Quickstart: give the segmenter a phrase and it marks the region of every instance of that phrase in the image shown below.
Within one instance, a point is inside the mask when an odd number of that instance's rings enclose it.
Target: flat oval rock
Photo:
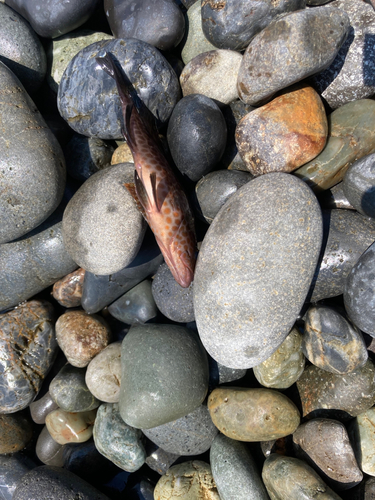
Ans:
[[[348,168],[343,180],[343,190],[345,195],[352,206],[363,215],[370,217],[375,218],[375,153],[368,155],[355,162]]]
[[[249,368],[261,363],[275,351],[288,335],[302,307],[312,279],[320,250],[322,239],[322,229],[321,212],[316,199],[309,188],[293,176],[283,173],[273,173],[256,178],[237,191],[222,208],[214,220],[204,238],[197,262],[194,281],[194,308],[199,335],[206,349],[215,360],[226,366],[234,368]]]

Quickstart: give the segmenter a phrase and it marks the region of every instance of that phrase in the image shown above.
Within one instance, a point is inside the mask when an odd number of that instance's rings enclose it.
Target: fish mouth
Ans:
[[[185,259],[178,255],[174,256],[170,250],[165,248],[165,246],[158,241],[159,246],[162,253],[165,261],[173,276],[175,280],[180,286],[184,288],[188,288],[193,281],[194,277],[194,262],[190,262],[190,260],[187,255]]]

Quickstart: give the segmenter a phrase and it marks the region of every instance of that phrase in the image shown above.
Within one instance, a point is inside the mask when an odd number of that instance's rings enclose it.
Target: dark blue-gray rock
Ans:
[[[152,292],[156,305],[162,314],[173,321],[185,323],[195,320],[193,301],[193,281],[188,288],[184,288],[179,285],[174,278],[166,263],[163,263],[159,268],[152,282]]]
[[[50,395],[49,390],[45,395],[38,399],[34,401],[29,405],[30,413],[32,419],[35,423],[40,424],[45,424],[45,419],[48,414],[58,408],[58,406],[53,400]]]
[[[148,440],[146,444],[146,448],[147,456],[145,463],[153,470],[157,472],[161,475],[165,474],[171,465],[173,465],[179,457],[179,455],[167,452],[149,440]]]
[[[305,325],[302,348],[305,355],[310,362],[322,369],[337,374],[345,374],[351,372],[364,365],[368,358],[367,348],[361,332],[357,328],[352,326],[340,313],[329,307],[321,305],[316,305],[310,307],[306,314]]]
[[[166,51],[172,49],[177,46],[184,36],[185,28],[185,19],[182,12],[175,1],[171,0],[104,0],[104,9],[107,16],[109,25],[113,34],[117,38],[134,38],[148,43],[162,50]]]
[[[373,243],[363,254],[353,267],[346,280],[344,292],[344,300],[345,308],[351,321],[359,328],[373,337],[375,337],[375,243]]]
[[[45,0],[41,6],[38,0],[6,0],[5,3],[19,13],[29,22],[36,33],[41,36],[47,38],[54,38],[64,34],[77,28],[87,21],[97,6],[99,0],[77,0],[61,3],[60,0]]]
[[[163,257],[152,233],[149,229],[145,236],[138,254],[128,266],[114,274],[102,276],[87,272],[85,274],[81,303],[86,312],[90,314],[95,313],[99,311],[114,301],[146,278],[155,274],[160,265],[163,261]]]
[[[244,172],[233,170],[219,170],[210,173],[199,180],[195,187],[196,198],[201,212],[207,222],[211,223],[221,208],[230,197],[242,186],[253,179],[253,176],[248,172]]]
[[[0,366],[0,413],[14,413],[26,408],[32,401],[40,389],[44,379],[55,359],[58,347],[55,336],[54,323],[54,311],[52,305],[45,301],[38,301],[34,300],[23,304],[11,311],[0,315],[0,349],[2,353],[3,360]]]
[[[30,420],[25,412],[19,412],[11,414],[0,414],[0,455],[15,453],[25,448],[31,439],[33,434],[33,428]]]
[[[173,111],[168,125],[167,138],[172,157],[180,172],[194,182],[210,172],[219,161],[225,149],[227,130],[224,118],[219,108],[214,101],[207,97],[199,94],[190,94],[179,101]]]
[[[282,16],[268,26],[261,32],[255,36],[245,51],[238,77],[238,88],[240,100],[252,105],[259,104],[266,99],[270,98],[278,91],[327,68],[333,61],[348,35],[350,26],[350,21],[348,15],[339,9],[326,6],[306,9]]]
[[[72,177],[83,182],[93,174],[110,166],[113,153],[115,149],[109,142],[94,138],[89,138],[75,133],[74,135],[64,149],[64,153],[66,162],[67,173]]]
[[[0,473],[1,495],[1,500],[12,500],[13,494],[18,483],[26,472],[36,467],[36,464],[26,456],[19,453],[13,454],[15,455],[0,456]]]
[[[286,13],[305,8],[305,0],[279,0],[275,2],[271,0],[239,0],[228,2],[222,2],[222,0],[207,0],[202,2],[202,25],[203,31],[206,37],[212,44],[221,49],[242,50],[246,48],[254,36],[265,28],[272,20],[281,15]]]
[[[99,408],[96,416],[93,433],[94,441],[98,451],[122,469],[129,472],[133,472],[139,469],[144,463],[146,459],[146,452],[142,442],[142,431],[126,424],[123,420],[120,415],[118,404],[103,403]]]
[[[63,467],[64,463],[64,449],[65,445],[60,444],[55,441],[50,434],[46,425],[45,425],[39,435],[36,445],[35,452],[37,457],[43,464],[48,465],[59,467]]]
[[[177,76],[167,61],[156,48],[143,41],[134,39],[116,39],[96,42],[81,50],[69,63],[60,82],[58,94],[58,106],[60,113],[63,117],[75,131],[83,135],[104,139],[122,139],[123,120],[122,111],[115,81],[98,66],[95,57],[102,55],[106,52],[110,52],[120,62],[122,68],[142,100],[152,113],[159,125],[165,124],[169,118],[173,109],[180,97],[180,90]]]
[[[199,253],[194,280],[194,308],[199,335],[205,348],[214,359],[223,365],[234,368],[250,368],[266,360],[286,338],[296,320],[307,294],[319,255],[322,238],[322,221],[320,208],[312,191],[295,177],[284,173],[273,173],[261,176],[246,184],[235,193],[220,210],[205,236]]]
[[[337,8],[346,13],[349,17],[351,27],[348,36],[331,65],[324,71],[314,76],[312,83],[331,108],[335,109],[349,102],[370,97],[375,93],[375,62],[373,56],[373,52],[375,48],[374,30],[375,14],[373,6],[368,4],[361,0],[334,0],[326,8]]]
[[[178,419],[156,427],[148,429],[142,429],[143,433],[153,442],[169,453],[186,456],[202,454],[208,450],[218,432],[218,430],[213,423],[206,405],[204,403],[192,412]]]
[[[219,434],[213,441],[210,451],[210,460],[212,472],[221,500],[269,500],[267,492],[262,481],[256,464],[244,443],[229,438],[223,434]]]
[[[65,184],[65,163],[61,147],[19,80],[9,68],[0,61],[0,87],[2,91],[2,109],[1,118],[2,122],[0,165],[1,180],[0,211],[0,243],[9,242],[24,235],[42,223],[58,206],[62,198]]]
[[[11,8],[0,2],[0,61],[7,65],[20,80],[28,93],[32,93],[38,89],[45,77],[47,68],[46,55],[43,47],[35,32],[25,20]]]
[[[59,408],[69,412],[77,412],[93,410],[100,405],[100,401],[92,395],[87,386],[85,380],[86,368],[78,368],[67,363],[54,378],[49,385],[49,392],[52,398]]]
[[[345,174],[343,181],[343,191],[348,200],[355,209],[363,215],[370,217],[375,218],[375,154],[373,153],[362,158],[351,165]]]
[[[133,288],[127,292],[109,306],[108,310],[111,315],[123,322],[130,325],[136,323],[144,323],[157,316],[157,309],[152,292],[150,280],[144,280]]]
[[[342,294],[344,290],[346,280],[352,268],[362,254],[375,240],[375,222],[354,211],[350,210],[332,209],[334,210],[323,210],[323,241],[322,248],[317,267],[313,278],[308,296],[309,301],[316,302],[325,298],[334,297]]]
[[[40,466],[25,474],[17,486],[12,500],[78,500],[109,500],[109,498],[85,481],[73,473],[66,470],[60,467],[52,466]]]
[[[186,415],[194,410],[202,403],[206,396],[208,387],[208,364],[206,354],[195,334],[185,327],[168,324],[146,324],[132,326],[122,343],[121,361],[122,365],[120,400],[119,404],[121,416],[127,424],[137,428],[147,429],[170,422]]]
[[[118,272],[133,261],[141,245],[146,228],[146,224],[132,197],[124,185],[134,180],[134,164],[126,163],[111,166],[91,176],[80,188],[69,202],[65,210],[62,223],[63,239],[68,252],[76,263],[85,270],[100,275],[106,275]]]

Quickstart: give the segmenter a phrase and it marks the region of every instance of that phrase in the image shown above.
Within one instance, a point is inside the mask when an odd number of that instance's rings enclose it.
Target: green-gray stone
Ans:
[[[375,425],[375,408],[372,408],[358,415],[355,420],[350,423],[348,429],[350,437],[351,437],[358,463],[362,471],[368,475],[375,476],[375,435],[374,431]]]

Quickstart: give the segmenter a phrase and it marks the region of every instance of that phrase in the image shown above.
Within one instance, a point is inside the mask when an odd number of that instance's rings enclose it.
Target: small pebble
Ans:
[[[52,438],[58,443],[63,445],[69,443],[79,443],[87,441],[92,437],[95,418],[96,414],[96,410],[74,413],[67,412],[61,409],[57,409],[47,415],[46,420],[46,426]]]
[[[150,280],[144,280],[133,288],[127,292],[109,306],[108,310],[111,315],[123,322],[130,325],[135,323],[139,323],[143,324],[157,316],[157,309],[151,289],[152,285]]]
[[[39,460],[46,465],[56,466],[59,467],[63,467],[64,463],[64,447],[65,445],[57,443],[52,437],[48,430],[47,426],[45,425],[40,433],[37,441],[36,446],[35,452]]]
[[[153,470],[157,472],[161,475],[165,474],[170,467],[174,464],[179,457],[179,455],[167,452],[152,442],[148,440],[146,444],[147,457],[145,463]]]
[[[62,306],[67,308],[74,307],[79,307],[81,304],[82,291],[85,269],[80,268],[75,271],[69,274],[60,280],[56,282],[53,286],[52,293],[53,298],[59,302]]]
[[[90,391],[95,397],[104,402],[111,403],[116,403],[119,401],[120,393],[121,371],[121,342],[115,342],[110,344],[95,356],[90,362],[87,368],[85,379],[88,387]]]
[[[44,396],[38,399],[33,401],[29,406],[31,417],[34,422],[38,424],[45,424],[45,419],[48,414],[52,411],[58,408],[58,406],[53,400],[50,395],[49,390]]]

